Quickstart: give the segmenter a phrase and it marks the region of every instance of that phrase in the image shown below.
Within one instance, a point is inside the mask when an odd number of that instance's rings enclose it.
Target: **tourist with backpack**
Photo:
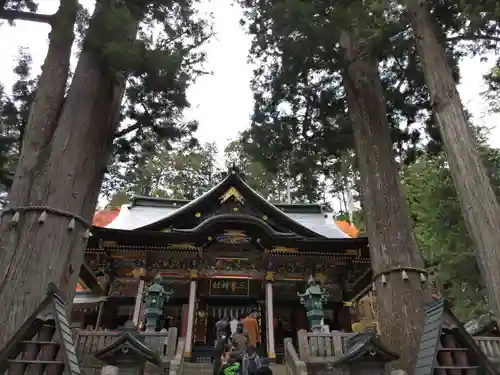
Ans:
[[[242,360],[241,375],[257,375],[258,370],[262,365],[262,361],[260,357],[257,353],[255,346],[251,344],[249,344],[245,353]]]
[[[241,375],[241,365],[239,361],[239,353],[234,351],[230,351],[225,353],[221,359],[222,365],[218,375]]]
[[[245,332],[242,324],[239,324],[236,333],[232,336],[231,340],[234,347],[236,351],[240,353],[241,359],[243,359],[243,357],[246,352],[247,347],[249,344],[249,337],[247,333]]]

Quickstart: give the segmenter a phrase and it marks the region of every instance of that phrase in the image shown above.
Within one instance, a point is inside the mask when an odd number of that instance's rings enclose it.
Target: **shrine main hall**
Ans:
[[[129,204],[122,206],[115,218],[104,227],[93,226],[72,311],[72,321],[75,328],[114,330],[133,325],[139,329],[144,325],[144,293],[153,281],[159,282],[171,295],[156,323],[156,330],[177,326],[180,336],[186,337],[185,356],[191,358],[202,356],[213,346],[216,321],[225,316],[238,318],[255,309],[260,312],[260,329],[265,351],[271,359],[281,352],[284,337],[297,338],[297,330],[309,328],[305,310],[297,293],[305,291],[307,279],[312,275],[327,293],[323,306],[326,324],[333,330],[351,331],[352,317],[347,301],[353,301],[367,290],[372,278],[367,238],[352,238],[339,228],[332,213],[315,204],[272,204],[251,188],[235,168],[231,168],[217,185],[199,197],[191,201],[142,197],[135,197]]]

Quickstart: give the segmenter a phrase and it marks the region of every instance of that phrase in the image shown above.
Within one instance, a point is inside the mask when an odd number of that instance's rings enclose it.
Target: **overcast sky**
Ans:
[[[202,11],[213,13],[217,37],[205,47],[208,57],[206,68],[214,74],[200,78],[188,91],[188,97],[192,105],[186,116],[190,119],[196,119],[201,123],[197,136],[203,142],[217,142],[220,152],[230,140],[236,138],[237,134],[249,126],[249,119],[252,109],[252,96],[249,85],[253,67],[247,63],[247,55],[251,40],[238,25],[242,14],[238,7],[232,6],[232,0],[205,0],[201,7]],[[46,54],[49,28],[47,25],[27,22],[17,22],[15,28],[4,25],[0,28],[0,80],[8,89],[16,79],[11,72],[19,46],[28,47],[34,61],[33,66],[38,72]],[[476,58],[463,61],[461,66],[462,82],[459,88],[464,103],[474,116],[475,122],[491,129],[490,142],[493,146],[500,148],[500,116],[489,114],[487,106],[480,93],[486,89],[482,78],[493,62],[483,63]],[[40,0],[40,13],[54,13],[60,0]],[[94,0],[79,0],[83,5],[90,7],[94,4]]]

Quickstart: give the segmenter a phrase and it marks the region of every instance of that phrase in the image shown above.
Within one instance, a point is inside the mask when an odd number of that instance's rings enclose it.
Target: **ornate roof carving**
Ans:
[[[111,365],[129,364],[138,365],[150,362],[158,366],[161,364],[161,360],[158,355],[144,344],[131,332],[125,331],[118,338],[98,352],[94,354],[96,358]]]

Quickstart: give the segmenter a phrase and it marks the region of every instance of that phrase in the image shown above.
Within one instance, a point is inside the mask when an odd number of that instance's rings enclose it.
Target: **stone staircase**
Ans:
[[[273,373],[273,375],[286,375],[286,369],[284,364],[271,364],[270,368],[272,369]]]
[[[198,363],[186,362],[184,363],[183,374],[181,375],[212,375],[213,372],[213,368],[211,363]]]
[[[197,363],[185,362],[184,364],[183,375],[212,375],[213,368],[211,363]],[[271,364],[271,368],[273,372],[273,375],[286,375],[285,365],[280,364]]]

